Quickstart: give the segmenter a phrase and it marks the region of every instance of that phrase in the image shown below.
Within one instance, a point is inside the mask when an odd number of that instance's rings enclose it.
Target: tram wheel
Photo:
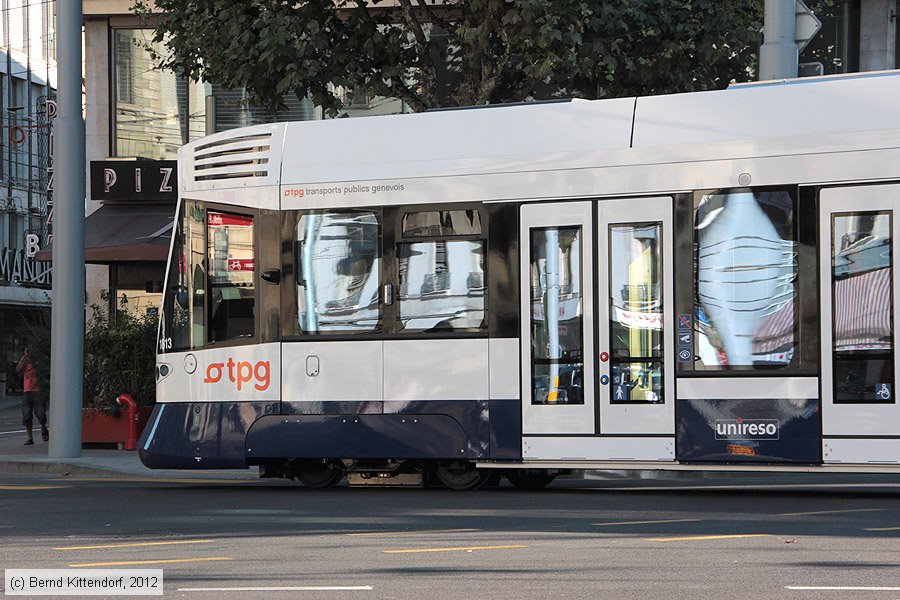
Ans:
[[[435,468],[434,473],[438,480],[450,489],[457,490],[472,490],[483,486],[491,479],[491,470],[480,470],[466,463],[460,462],[453,462],[440,464]]]
[[[343,478],[345,473],[342,467],[338,464],[331,462],[305,465],[303,469],[298,469],[295,473],[297,480],[307,487],[314,489],[325,489],[333,487],[339,483]]]
[[[544,470],[526,469],[520,470],[512,470],[507,472],[506,476],[512,485],[518,489],[527,490],[537,490],[545,488],[548,485],[556,478],[556,474]]]

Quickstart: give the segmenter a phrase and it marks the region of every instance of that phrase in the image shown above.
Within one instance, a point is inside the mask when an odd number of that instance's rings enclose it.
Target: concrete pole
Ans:
[[[85,183],[85,128],[82,111],[82,0],[57,0],[58,62],[57,116],[54,123],[54,214],[51,355],[50,421],[51,433],[49,456],[53,458],[76,458],[81,456],[85,282],[84,241]]]
[[[759,77],[760,81],[779,79],[798,78],[798,72],[799,50],[795,40],[796,0],[765,0],[764,17],[764,42],[760,49],[760,62]]]

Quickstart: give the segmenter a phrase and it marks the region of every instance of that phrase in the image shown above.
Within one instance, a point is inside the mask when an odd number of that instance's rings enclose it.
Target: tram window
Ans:
[[[255,333],[255,296],[254,275],[255,269],[253,217],[209,210],[207,214],[207,242],[209,333],[210,343],[243,337],[252,337]]]
[[[581,260],[581,227],[562,227],[531,230],[530,249],[532,404],[583,404],[583,276]]]
[[[609,227],[610,269],[610,308],[612,385],[609,389],[613,403],[638,402],[662,403],[663,339],[663,325],[664,321],[662,296],[661,223],[640,223],[625,225],[614,225]]]
[[[163,300],[159,345],[159,352],[176,351],[202,347],[205,340],[203,335],[205,295],[205,219],[203,210],[195,201],[185,201],[176,216],[173,242],[174,246],[168,271],[168,279]]]
[[[485,310],[485,299],[484,260],[485,244],[483,240],[465,241],[442,240],[399,244],[398,249],[399,273],[399,328],[405,331],[446,331],[480,329],[486,327]]]
[[[797,331],[795,315],[798,259],[794,199],[788,191],[759,191],[736,189],[703,195],[695,206],[694,225],[695,269],[695,370],[748,370],[789,368],[797,351]]]
[[[380,283],[379,220],[374,212],[344,212],[310,211],[302,215],[298,223],[296,233],[298,320],[302,332],[309,334],[341,332],[370,332],[380,329],[379,287]]]
[[[476,210],[449,210],[447,211],[428,211],[408,212],[404,214],[401,225],[403,238],[427,237],[438,237],[482,235],[480,213]]]
[[[858,212],[834,215],[832,219],[832,253],[833,359],[834,403],[894,403],[894,385],[893,310],[891,214],[887,212]]]

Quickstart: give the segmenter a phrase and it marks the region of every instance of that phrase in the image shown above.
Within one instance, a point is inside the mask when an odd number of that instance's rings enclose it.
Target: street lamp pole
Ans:
[[[790,79],[798,77],[798,58],[799,50],[795,39],[796,29],[796,0],[765,0],[764,7],[764,42],[760,49],[759,64],[759,77],[760,81],[778,79]]]
[[[54,124],[54,213],[51,356],[50,422],[51,432],[49,456],[53,458],[76,458],[81,456],[81,417],[82,409],[85,283],[84,237],[85,175],[85,126],[82,111],[82,29],[83,19],[82,0],[57,0],[57,66],[58,70],[57,113]]]

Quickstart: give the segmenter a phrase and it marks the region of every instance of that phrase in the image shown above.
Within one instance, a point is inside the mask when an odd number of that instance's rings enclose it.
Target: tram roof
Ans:
[[[770,145],[785,153],[821,151],[824,138],[830,145],[852,133],[900,130],[900,112],[895,101],[900,95],[900,71],[887,72],[735,85],[723,90],[645,97],[510,105],[488,110],[463,110],[260,125],[219,133],[188,144],[180,150],[182,190],[229,189],[267,185],[383,180],[496,172],[575,168],[639,160],[672,162],[672,156],[683,155],[684,160],[711,160],[718,157],[763,156]]]

